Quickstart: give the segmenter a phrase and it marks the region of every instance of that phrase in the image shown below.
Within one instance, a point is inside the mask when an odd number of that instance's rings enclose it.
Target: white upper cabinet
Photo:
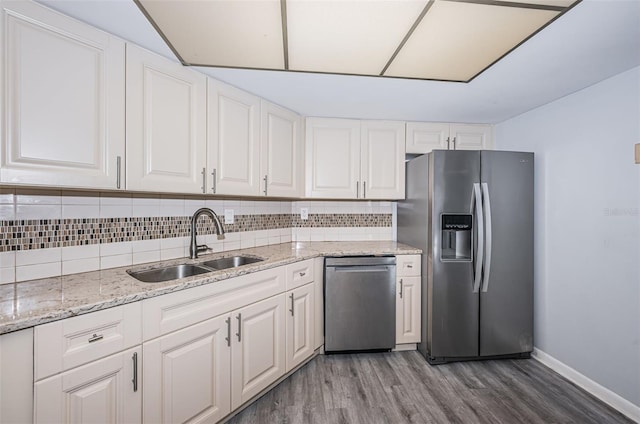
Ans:
[[[493,148],[492,135],[492,128],[490,125],[474,124],[451,124],[450,129],[450,136],[453,143],[453,148],[460,150],[472,150],[491,149]]]
[[[404,123],[391,121],[367,121],[320,118],[308,118],[306,132],[306,193],[308,197],[363,199],[395,199],[404,197],[404,160],[405,150]]]
[[[420,154],[427,153],[435,149],[447,149],[447,142],[449,135],[449,124],[443,123],[413,122],[407,122],[406,127],[406,153],[415,154]]]
[[[493,149],[492,133],[492,129],[491,125],[479,124],[460,124],[417,122],[407,122],[406,127],[406,153],[413,154],[425,154],[435,149],[454,150],[470,150]]]
[[[362,187],[361,198],[368,199],[404,199],[405,185],[405,122],[383,121],[361,121],[361,181]]]
[[[122,40],[34,3],[28,2],[2,2],[0,13],[1,50],[0,55],[0,96],[3,126],[0,137],[0,181],[5,183],[113,189],[124,188],[120,165],[124,166],[125,142],[125,45]]]
[[[306,197],[335,198],[342,198],[353,199],[358,197],[360,169],[360,121],[356,120],[323,118],[307,118],[306,123]]]
[[[165,58],[132,45],[127,44],[127,99],[126,103],[127,167],[127,189],[185,193],[205,193],[206,163],[206,76]]]
[[[260,98],[210,78],[208,86],[208,136],[207,151],[209,180],[213,182],[207,193],[257,196],[261,194],[260,179]]]
[[[261,194],[269,196],[290,197],[299,197],[302,185],[302,148],[301,117],[295,113],[263,100],[261,104],[261,133],[260,174],[262,181]]]

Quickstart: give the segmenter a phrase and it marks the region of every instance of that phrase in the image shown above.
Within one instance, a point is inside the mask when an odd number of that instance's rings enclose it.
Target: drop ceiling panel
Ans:
[[[181,1],[169,0],[137,0],[146,13],[185,63],[192,64],[203,64],[215,66],[225,66],[276,69],[284,69],[284,59],[281,8],[279,0],[245,0],[241,1],[225,0],[185,0]]]
[[[457,81],[468,81],[558,15],[558,11],[499,6],[483,4],[436,0],[423,19],[385,72],[385,76],[392,76]]]
[[[321,1],[287,0],[287,11],[289,66],[290,70],[369,75],[379,75],[382,70],[426,5],[427,1],[404,0],[354,1]]]

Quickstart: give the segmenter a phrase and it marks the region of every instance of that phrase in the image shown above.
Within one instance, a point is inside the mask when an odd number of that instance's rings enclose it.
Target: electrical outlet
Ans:
[[[232,209],[224,209],[224,223],[227,224],[233,224],[234,222],[234,210]]]
[[[303,220],[307,220],[308,218],[308,208],[300,208],[300,218]]]

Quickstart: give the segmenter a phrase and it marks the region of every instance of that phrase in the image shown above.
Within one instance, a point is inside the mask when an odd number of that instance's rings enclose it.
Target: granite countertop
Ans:
[[[421,250],[400,243],[389,241],[354,241],[352,242],[319,242],[289,243],[237,250],[214,254],[202,255],[196,260],[183,258],[133,266],[41,279],[10,284],[0,285],[0,334],[19,330],[65,318],[96,311],[222,280],[307,259],[323,256],[392,255],[405,254],[421,254]],[[206,260],[235,255],[257,256],[265,259],[263,261],[243,266],[160,283],[143,283],[128,275],[126,271],[130,269],[141,270],[186,263],[197,263]]]

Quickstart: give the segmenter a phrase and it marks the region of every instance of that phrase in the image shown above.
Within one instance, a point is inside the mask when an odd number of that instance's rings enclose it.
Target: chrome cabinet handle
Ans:
[[[137,352],[134,352],[132,357],[133,365],[133,377],[132,381],[133,385],[133,391],[137,393],[138,387],[138,356]]]
[[[231,345],[231,319],[230,317],[225,320],[225,321],[227,325],[227,336],[225,339],[227,342],[227,346],[230,347]]]
[[[238,322],[238,331],[236,334],[239,343],[241,340],[241,313],[239,313],[236,318]]]
[[[103,339],[105,337],[101,334],[98,334],[94,333],[93,336],[88,339],[88,342],[91,343],[98,341]]]
[[[451,149],[450,148],[450,137],[447,137],[446,141],[447,143],[447,150]]]
[[[366,181],[363,181],[363,198],[366,198]]]
[[[403,279],[400,279],[400,290],[399,295],[402,300],[403,297]]]
[[[212,193],[215,194],[216,194],[216,169],[214,168],[212,172]]]
[[[407,264],[407,266],[406,264],[407,268],[412,269],[413,268],[412,264]]]
[[[290,311],[292,316],[294,316],[294,295],[293,293],[289,296],[291,300],[291,307]]]
[[[304,277],[306,274],[306,272],[299,272],[300,277]]]
[[[453,150],[456,150],[456,137],[454,137],[452,142],[453,144]]]
[[[205,190],[206,182],[206,168],[203,167],[202,170],[201,175],[202,173],[202,185],[201,187],[203,194],[206,193],[206,188]]]
[[[117,189],[120,189],[121,187],[121,156],[117,156],[116,167],[117,167],[116,176],[116,183]]]
[[[357,181],[356,184],[356,198],[359,198],[359,181]]]
[[[263,179],[264,183],[264,189],[263,191],[266,197],[267,194],[268,181],[268,177],[266,174]]]

